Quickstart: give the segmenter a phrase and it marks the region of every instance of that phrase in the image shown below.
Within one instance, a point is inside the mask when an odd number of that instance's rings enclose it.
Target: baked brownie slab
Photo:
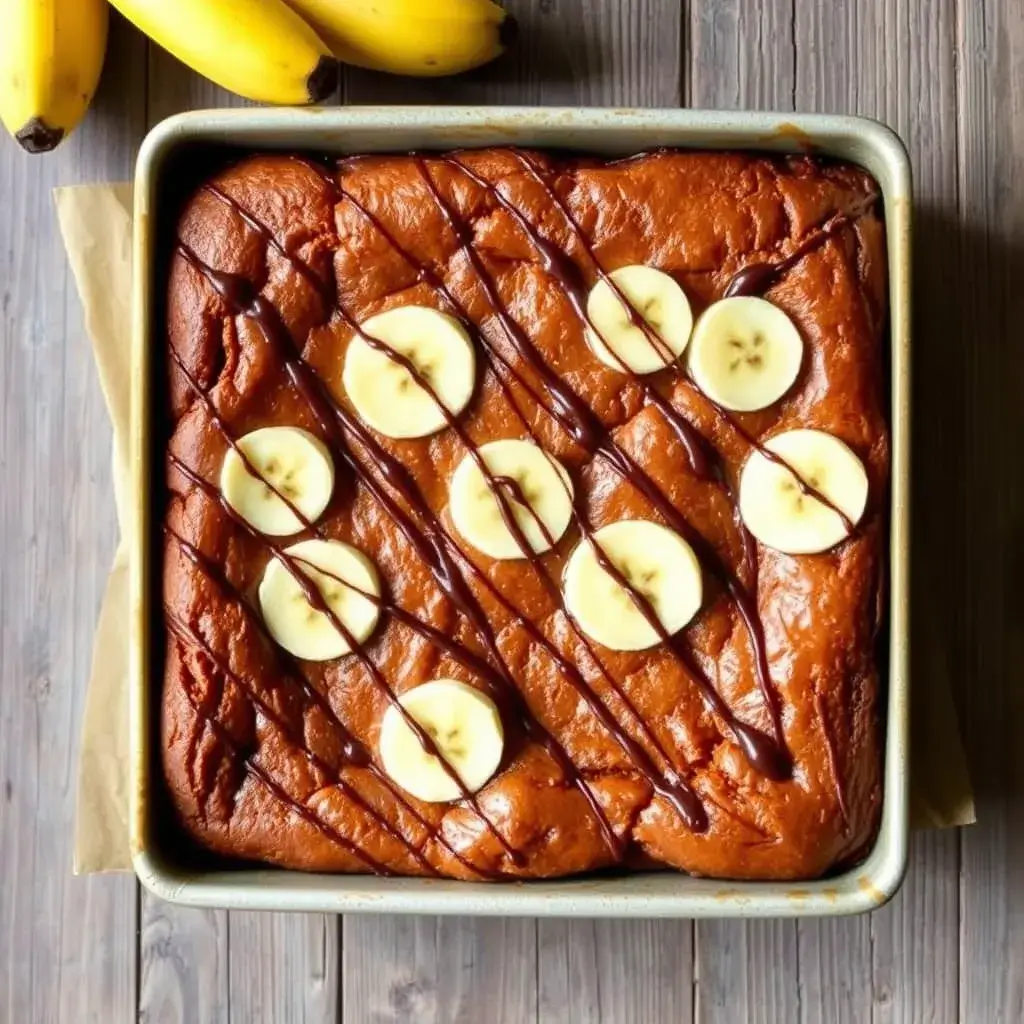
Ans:
[[[881,790],[876,640],[884,569],[888,458],[882,371],[886,278],[877,185],[859,169],[802,158],[662,151],[608,163],[499,149],[445,155],[356,157],[330,165],[287,155],[253,155],[214,177],[185,204],[170,262],[167,316],[171,410],[163,584],[167,644],[162,723],[164,776],[184,829],[212,851],[298,869],[497,879],[562,876],[611,866],[672,868],[720,878],[813,878],[863,853],[877,829]]]

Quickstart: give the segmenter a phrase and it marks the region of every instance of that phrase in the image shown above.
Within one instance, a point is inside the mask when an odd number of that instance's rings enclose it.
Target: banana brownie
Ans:
[[[504,149],[319,160],[277,153],[248,156],[210,178],[185,203],[168,256],[167,311],[169,413],[162,589],[166,642],[162,706],[163,773],[183,829],[212,852],[299,869],[500,880],[561,876],[607,868],[670,868],[719,878],[815,878],[863,855],[876,831],[881,803],[878,639],[885,569],[888,465],[885,382],[886,269],[878,187],[861,169],[811,158],[658,151],[612,161]]]

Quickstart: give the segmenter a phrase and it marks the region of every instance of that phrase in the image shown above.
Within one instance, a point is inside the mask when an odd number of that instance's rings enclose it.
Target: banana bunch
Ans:
[[[166,50],[220,86],[256,102],[291,105],[317,103],[329,97],[338,86],[338,60],[364,67],[403,75],[440,76],[472,69],[500,55],[514,28],[514,21],[491,0],[288,0],[109,0],[124,16]],[[0,39],[0,120],[29,152],[43,152],[55,147],[84,116],[98,83],[107,40],[108,0],[0,0],[4,23]]]

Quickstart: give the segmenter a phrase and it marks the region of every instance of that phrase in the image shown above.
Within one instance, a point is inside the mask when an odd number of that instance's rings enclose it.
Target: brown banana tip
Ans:
[[[35,117],[25,124],[15,135],[16,140],[27,152],[35,154],[51,151],[64,139],[65,131],[61,128],[52,128],[48,126],[39,118]]]
[[[313,70],[307,78],[307,92],[311,102],[318,103],[327,99],[337,90],[340,79],[340,64],[335,58],[328,56],[322,56]]]
[[[502,47],[506,49],[512,46],[518,38],[519,34],[519,26],[517,20],[511,14],[507,14],[499,26],[498,33],[499,42]]]

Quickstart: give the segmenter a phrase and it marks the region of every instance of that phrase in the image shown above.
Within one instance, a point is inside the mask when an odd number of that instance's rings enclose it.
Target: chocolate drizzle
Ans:
[[[763,631],[754,598],[721,561],[714,549],[684,518],[631,456],[619,447],[594,415],[540,356],[507,311],[484,264],[470,243],[468,229],[461,223],[441,195],[421,156],[415,161],[444,218],[474,270],[491,305],[521,359],[537,373],[555,406],[554,417],[587,452],[603,458],[617,474],[639,491],[662,516],[693,548],[701,562],[722,582],[737,605],[753,642],[758,677],[775,733],[774,740],[739,721],[716,692],[712,684],[692,658],[681,660],[709,707],[725,710],[725,721],[736,736],[745,735],[741,745],[757,770],[776,781],[788,778],[792,768],[784,744],[781,715],[776,696],[771,689]],[[589,323],[580,291],[572,285],[572,275],[565,270],[569,257],[556,262],[548,255],[549,265],[558,267],[557,279],[585,323]],[[517,210],[517,221],[539,252],[550,254],[551,246]],[[515,210],[494,186],[474,174],[472,179],[510,209]],[[465,166],[452,158],[441,159],[465,172]],[[626,589],[635,602],[635,591],[627,585]],[[677,643],[667,648],[678,656]],[[585,413],[576,412],[581,405]]]
[[[366,343],[405,370],[417,385],[429,396],[444,418],[448,426],[459,438],[480,471],[498,507],[502,519],[512,536],[523,558],[528,561],[546,591],[559,607],[605,679],[630,710],[646,738],[669,765],[671,760],[665,749],[640,715],[624,690],[611,675],[598,657],[591,643],[569,614],[557,582],[553,580],[522,530],[509,503],[506,490],[509,483],[518,493],[518,500],[546,536],[550,547],[554,547],[554,540],[514,481],[502,477],[506,487],[491,472],[477,445],[469,437],[458,418],[447,409],[431,385],[409,359],[378,340],[366,335],[346,312],[344,318]],[[691,828],[698,830],[706,829],[706,819],[691,788],[673,771],[669,774],[662,773],[663,790]],[[573,507],[573,518],[583,534],[596,545],[588,525]],[[573,494],[559,475],[559,482],[565,487],[571,502]],[[563,668],[566,660],[560,657]]]
[[[165,609],[166,620],[169,629],[177,638],[205,656],[224,677],[230,679],[256,707],[304,756],[311,766],[326,777],[335,779],[335,784],[348,800],[356,805],[386,833],[404,844],[420,868],[430,874],[439,874],[418,849],[403,836],[377,811],[331,766],[305,745],[302,739],[283,717],[262,697],[257,688],[250,685],[226,663],[195,630],[169,610]],[[346,761],[353,764],[359,763],[349,752]],[[363,766],[370,760],[365,756]]]
[[[283,549],[264,538],[264,542],[287,570],[301,590],[308,604],[326,617],[367,671],[374,684],[398,712],[425,751],[435,757],[447,775],[459,790],[461,796],[484,822],[514,864],[521,863],[521,857],[483,812],[476,797],[464,785],[457,771],[447,760],[431,736],[405,708],[379,668],[324,598],[316,584],[299,566],[296,560]],[[203,272],[226,301],[244,314],[248,310],[264,332],[277,329],[270,325],[280,324],[280,316],[267,316],[267,309],[274,309],[267,301],[242,304],[243,291],[236,283],[243,279],[213,271],[182,245],[181,251],[191,263]],[[245,522],[234,511],[221,492],[171,454],[172,464],[202,490],[237,522]]]
[[[803,258],[818,249],[873,208],[877,202],[878,197],[874,195],[868,197],[848,211],[839,212],[833,216],[815,233],[797,245],[788,256],[774,263],[762,262],[750,264],[739,271],[731,278],[724,291],[724,297],[753,296],[763,295],[784,276],[798,265]]]
[[[260,616],[240,591],[232,585],[214,562],[172,528],[165,526],[165,532],[174,539],[181,553],[241,609],[250,623],[291,669],[291,674],[282,677],[287,683],[295,683],[302,691],[309,706],[318,709],[341,742],[341,756],[349,765],[367,770],[383,786],[390,791],[397,802],[436,841],[442,845],[466,868],[485,877],[495,877],[490,873],[472,864],[450,845],[441,832],[422,816],[387,775],[379,769],[366,749],[349,731],[337,716],[328,702],[304,675],[296,661],[273,641]],[[219,490],[171,454],[169,458],[171,465],[188,478],[211,500],[218,500]],[[304,744],[301,737],[284,730],[276,719],[270,718],[308,760],[319,759]],[[178,619],[194,646],[200,643],[212,659],[217,657],[194,629]],[[258,708],[259,694],[235,677],[236,682]],[[230,514],[250,535],[258,539],[263,537],[231,510]],[[427,869],[434,874],[439,873],[427,862]],[[416,848],[410,845],[410,853],[416,856]],[[170,618],[174,613],[168,610],[164,613]],[[217,664],[225,671],[223,660]],[[181,633],[172,629],[181,640]]]
[[[449,546],[455,546],[420,495],[405,467],[391,457],[355,419],[332,400],[307,365],[279,351],[295,382],[317,416],[334,447],[375,494],[432,570],[445,593],[471,622],[482,623],[485,642],[498,655],[496,642],[483,614],[450,557]],[[659,782],[660,774],[640,746],[634,742],[591,691],[574,666],[548,645],[577,691],[597,710],[602,720],[658,792],[669,798],[694,830],[706,829],[706,817],[692,789],[674,773]],[[563,750],[530,715],[506,669],[502,695],[512,703],[525,730],[545,746],[563,773],[585,796],[601,826],[603,837],[617,860],[623,856],[622,846],[603,811]],[[253,290],[246,280],[213,271],[182,246],[182,254],[211,281],[216,291],[239,313],[252,316],[271,344],[295,346],[281,336],[287,332],[272,306],[250,300]],[[347,451],[343,439],[331,425],[331,414],[369,449],[382,475],[427,522],[426,533],[421,533]],[[407,360],[405,366],[426,388],[430,388]],[[380,344],[364,334],[367,343]],[[218,491],[217,500],[226,505]]]
[[[747,445],[757,450],[769,460],[789,471],[802,493],[819,501],[838,516],[850,536],[857,527],[833,501],[809,483],[793,466],[745,429],[736,417],[700,389],[659,336],[633,306],[616,282],[603,268],[572,212],[526,155],[514,149],[512,154],[545,191],[554,206],[560,210],[599,276],[614,292],[632,325],[640,331],[674,378],[683,382],[712,407],[716,414],[741,436]],[[777,264],[756,264],[746,269],[751,272],[749,281],[739,281],[745,270],[736,275],[727,287],[725,297],[761,294],[809,254],[870,209],[877,200],[872,197],[849,213],[838,214],[823,227],[821,233],[807,240],[786,259]],[[686,448],[695,475],[702,478],[714,477],[725,486],[720,460],[715,452],[713,464],[705,437],[644,377],[632,372],[605,341],[605,346],[620,370],[639,383],[647,399],[660,410]],[[586,313],[578,288],[575,295],[568,295],[578,315],[599,337],[599,332]],[[506,209],[515,209],[496,188],[474,175],[473,180],[492,191]],[[516,212],[520,224],[531,230],[529,223]],[[749,538],[749,533],[738,518],[739,529]],[[565,288],[572,278],[560,278]],[[468,173],[463,164],[452,160]]]
[[[339,461],[348,466],[388,515],[430,571],[442,591],[477,634],[496,666],[385,598],[363,595],[442,649],[484,682],[507,714],[517,717],[525,732],[545,747],[562,773],[586,797],[611,852],[620,860],[624,851],[603,810],[561,746],[532,717],[499,650],[493,631],[463,573],[469,574],[515,617],[548,655],[654,789],[673,804],[691,829],[706,830],[708,818],[697,796],[569,615],[569,620],[601,673],[612,685],[667,766],[660,770],[589,686],[575,665],[562,655],[531,620],[518,611],[466,555],[427,504],[408,470],[340,403],[302,357],[301,350],[276,309],[248,279],[213,269],[184,244],[178,243],[183,258],[205,278],[233,313],[250,318],[284,365],[288,377],[309,408]],[[550,368],[503,303],[494,280],[473,245],[472,232],[443,198],[422,157],[413,158],[518,358],[535,372],[548,398],[546,402],[484,335],[433,269],[407,252],[380,219],[349,193],[326,167],[300,160],[324,179],[335,202],[348,201],[389,242],[468,330],[490,358],[492,371],[527,431],[536,439],[514,399],[506,375],[515,380],[588,454],[602,458],[621,477],[643,494],[669,525],[687,539],[706,568],[721,580],[738,608],[753,642],[758,677],[775,733],[774,739],[738,719],[699,667],[681,637],[668,636],[651,604],[626,581],[593,539],[590,527],[574,508],[574,520],[605,570],[624,588],[671,654],[678,658],[712,712],[724,721],[755,770],[774,780],[788,778],[792,767],[784,745],[778,701],[768,682],[767,658],[756,600],[629,455],[619,447],[589,406]],[[234,212],[318,292],[328,319],[335,314],[368,343],[404,367],[438,405],[483,474],[508,529],[552,596],[562,605],[560,591],[524,535],[511,506],[514,501],[533,516],[551,548],[555,542],[514,481],[490,473],[478,449],[409,360],[364,334],[339,298],[334,273],[328,281],[279,243],[270,229],[216,185],[204,189]],[[559,283],[580,321],[588,325],[583,276],[569,255],[544,237],[507,197],[453,156],[439,158],[489,192],[527,233],[546,272]],[[287,556],[268,539],[257,534],[293,575],[312,607],[326,615],[366,667],[375,684],[398,706],[427,752],[434,754],[461,788],[461,782],[426,734],[405,714],[381,672],[353,639],[300,566],[310,564]],[[667,397],[642,378],[636,378],[682,442],[695,475],[727,486],[716,451]],[[527,157],[516,154],[566,217],[598,273],[615,290],[628,314],[676,374],[682,373],[662,340],[632,307],[605,272],[570,211]],[[770,284],[824,239],[817,238],[769,269],[736,276],[728,294]],[[248,470],[259,477],[196,382],[188,378]],[[523,860],[482,813],[473,795],[463,797],[491,830],[514,865]],[[172,463],[224,507],[222,494],[172,456]],[[744,554],[748,569],[756,576],[756,548],[744,529]],[[386,486],[350,450],[345,434],[353,437]],[[754,448],[765,449],[724,411],[718,409]],[[856,215],[850,214],[825,226],[834,233]],[[306,528],[323,535],[288,502]],[[387,487],[399,495],[413,516],[392,497]],[[833,505],[807,485],[806,493]],[[418,814],[416,819],[449,846]],[[188,372],[172,348],[179,369]],[[364,749],[367,765],[377,771]]]
[[[296,347],[275,308],[256,292],[246,279],[211,269],[183,244],[178,246],[185,259],[203,274],[226,303],[238,313],[251,317],[281,358],[294,384],[311,408],[335,450],[377,498],[428,565],[448,598],[483,634],[490,649],[497,654],[497,643],[477,602],[453,562],[436,518],[426,505],[407,470],[384,449],[360,423],[332,399],[311,369],[294,352]],[[546,748],[566,778],[581,791],[599,821],[604,839],[618,861],[623,855],[622,847],[604,812],[562,748],[529,713],[505,668],[501,676],[490,674],[492,684],[497,680],[506,704],[510,704],[526,731]],[[352,432],[369,451],[383,478],[430,522],[423,533],[352,456],[336,426],[337,422]],[[323,611],[327,606],[305,575],[281,557],[315,609]],[[431,738],[416,724],[427,752],[441,755]],[[492,825],[488,825],[515,864],[518,856]],[[385,692],[407,722],[414,722],[388,688]],[[375,668],[370,670],[379,685],[387,685]],[[467,793],[468,803],[480,813],[475,797]],[[336,628],[341,624],[329,609],[326,613]],[[225,508],[223,496],[217,490],[215,498]],[[199,388],[194,380],[189,380],[195,390]],[[358,645],[349,644],[358,655]]]
[[[257,763],[250,757],[243,757],[238,745],[228,731],[211,712],[205,702],[197,700],[189,684],[184,689],[185,696],[203,727],[210,729],[222,745],[235,757],[241,759],[244,770],[272,793],[278,801],[310,824],[334,843],[353,855],[374,873],[383,876],[391,876],[395,872],[367,852],[360,846],[325,822],[304,803],[294,798]],[[220,663],[198,635],[172,614],[167,612],[167,627],[178,639],[203,652],[221,671],[237,682],[238,678]],[[418,851],[402,837],[397,837],[421,858]],[[385,820],[379,822],[390,832],[396,835]],[[433,875],[437,873],[424,859],[424,863]],[[303,747],[304,754],[308,757],[314,756]],[[339,778],[339,788],[344,785]],[[368,806],[359,798],[361,805]]]

